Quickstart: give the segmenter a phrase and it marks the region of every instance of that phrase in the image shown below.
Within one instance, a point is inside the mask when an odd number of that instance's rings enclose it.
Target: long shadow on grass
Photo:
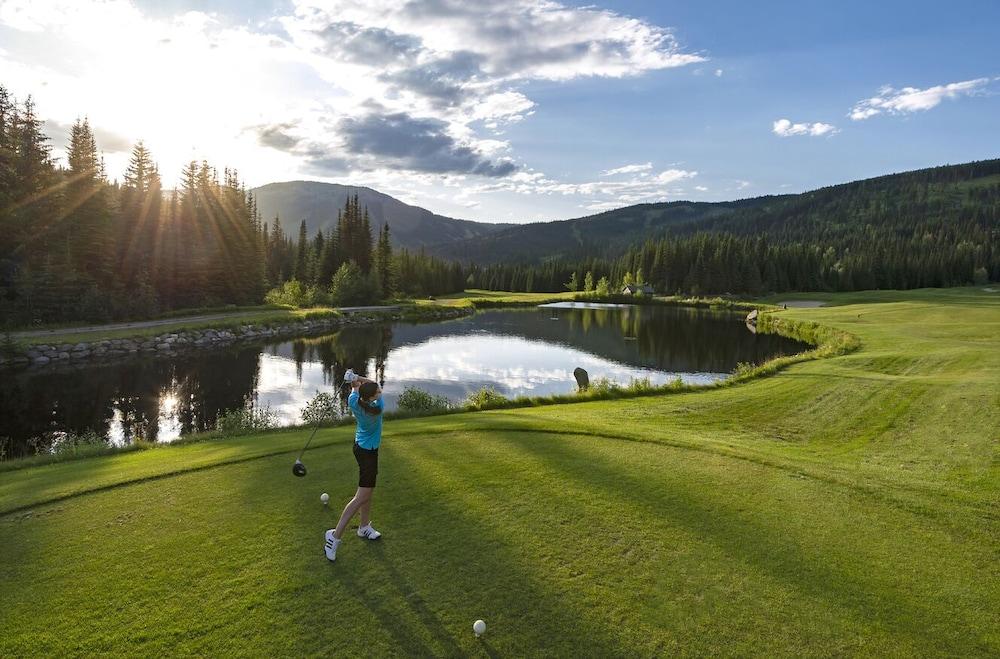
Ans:
[[[362,575],[358,575],[349,570],[344,570],[344,574],[337,576],[348,589],[356,600],[362,604],[378,621],[381,629],[391,635],[400,649],[411,655],[428,656],[435,656],[441,653],[428,644],[400,618],[399,614],[384,603],[382,593],[372,594],[370,589],[371,583]],[[440,622],[426,611],[422,610],[417,612],[422,622],[434,636],[436,640],[449,650],[449,654],[453,656],[461,653],[455,649],[454,640],[441,629]],[[395,583],[400,595],[405,601],[407,592],[404,584]],[[429,625],[427,615],[433,619]]]
[[[411,653],[418,653],[425,656],[441,655],[440,647],[444,649],[450,657],[463,654],[462,650],[434,612],[430,609],[417,588],[403,574],[392,557],[392,552],[386,550],[387,543],[379,541],[368,543],[368,554],[374,558],[381,573],[385,575],[396,591],[400,599],[428,633],[437,643],[439,648],[430,647],[414,634],[400,626],[400,618],[384,604],[382,593],[372,594],[369,583],[349,569],[339,576],[344,584],[348,586],[357,600],[363,603],[368,610],[378,618],[383,628],[390,632],[401,646]]]
[[[416,442],[392,454],[396,470],[410,474],[425,494],[445,507],[445,527],[430,530],[438,537],[443,537],[454,556],[444,583],[433,585],[450,599],[466,604],[482,600],[504,624],[506,639],[514,639],[516,646],[498,650],[488,643],[480,643],[478,647],[491,656],[497,656],[502,651],[524,653],[553,652],[568,656],[574,650],[582,656],[617,656],[622,650],[618,641],[576,612],[584,610],[570,605],[567,593],[552,592],[545,584],[531,577],[534,567],[515,558],[520,554],[516,536],[499,531],[495,520],[475,512],[485,501],[468,493],[475,491],[475,482],[452,461],[439,470],[431,470],[438,460],[432,455],[436,442]],[[467,594],[463,589],[469,586],[479,592]],[[467,445],[461,451],[468,461]],[[460,543],[460,550],[455,553],[455,543]],[[450,451],[445,460],[453,458]],[[513,474],[500,474],[506,478]]]
[[[420,656],[467,656],[479,653],[496,656],[522,650],[542,651],[553,644],[565,650],[568,642],[582,656],[614,656],[620,648],[612,639],[580,623],[579,612],[532,577],[529,566],[519,561],[516,541],[501,533],[481,514],[468,506],[460,491],[474,486],[455,465],[465,458],[454,458],[441,473],[436,459],[423,457],[419,449],[434,442],[404,442],[391,435],[387,439],[374,507],[376,522],[386,534],[378,543],[362,542],[349,528],[336,562],[331,564],[321,555],[322,532],[334,524],[357,469],[345,448],[329,446],[311,454],[307,479],[295,479],[288,471],[289,460],[279,457],[243,464],[240,480],[247,488],[237,499],[255,500],[255,490],[267,486],[275,494],[267,510],[281,519],[269,550],[285,555],[278,562],[289,571],[267,605],[277,628],[289,639],[289,652],[343,651],[356,646],[355,636],[375,654],[387,653]],[[471,624],[476,617],[489,619],[492,631],[489,643],[473,642]],[[319,504],[317,493],[328,486],[333,501],[327,510]],[[567,639],[551,640],[554,630],[579,629]],[[262,630],[248,629],[239,631],[253,636]]]
[[[954,651],[956,647],[976,647],[981,651],[989,647],[986,638],[977,638],[975,626],[961,625],[954,618],[944,623],[940,617],[940,610],[934,610],[916,594],[910,599],[904,599],[903,593],[884,581],[860,581],[845,572],[833,569],[830,563],[818,556],[810,557],[781,541],[785,536],[780,529],[763,526],[716,502],[700,497],[689,488],[664,489],[666,483],[659,480],[636,478],[634,469],[622,464],[614,464],[596,452],[588,452],[585,457],[587,475],[566,466],[582,463],[583,456],[571,438],[542,442],[525,435],[522,440],[509,442],[513,450],[527,451],[543,461],[562,478],[576,480],[582,487],[603,490],[606,497],[625,506],[645,508],[652,513],[692,532],[739,560],[752,564],[779,582],[786,582],[798,591],[856,612],[859,620],[878,620],[886,625],[886,631],[900,641],[912,643],[911,648],[936,648],[944,652]],[[667,494],[672,501],[684,501],[683,511],[657,502],[666,500]],[[748,545],[741,542],[741,538],[754,538],[754,544]],[[941,644],[944,636],[949,636],[947,643]]]
[[[399,548],[392,540],[392,525],[386,530],[389,539],[370,544],[355,537],[356,523],[349,526],[336,562],[327,561],[322,552],[323,532],[334,525],[356,481],[356,467],[347,444],[333,445],[310,451],[306,459],[310,470],[304,479],[294,478],[288,470],[292,457],[280,456],[244,464],[241,482],[247,484],[242,499],[255,500],[255,490],[265,484],[280,493],[270,512],[281,519],[278,537],[269,550],[284,554],[279,563],[289,571],[280,590],[269,600],[270,617],[290,640],[286,653],[291,656],[356,653],[363,647],[374,656],[388,653],[421,656],[462,655],[462,650],[405,577],[392,553]],[[399,495],[381,483],[376,492],[375,509],[388,513]],[[318,494],[329,487],[330,507],[319,505]],[[260,630],[248,629],[244,633],[255,634]]]

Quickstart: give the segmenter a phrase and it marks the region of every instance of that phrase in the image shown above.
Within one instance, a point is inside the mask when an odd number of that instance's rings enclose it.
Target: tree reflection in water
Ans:
[[[125,445],[138,439],[170,441],[181,435],[212,429],[221,411],[242,407],[273,407],[282,424],[298,423],[303,404],[319,390],[335,392],[342,415],[347,413],[343,376],[348,368],[382,383],[390,410],[404,386],[415,386],[458,400],[479,387],[489,384],[505,395],[539,395],[573,391],[572,369],[582,365],[595,377],[609,376],[625,382],[632,377],[647,377],[657,384],[679,376],[691,382],[708,382],[725,376],[740,362],[760,362],[777,355],[801,351],[803,344],[772,335],[752,335],[737,315],[684,308],[626,307],[618,308],[556,308],[488,311],[457,320],[428,324],[374,324],[344,328],[333,334],[265,345],[250,345],[165,358],[146,358],[66,369],[7,371],[0,380],[0,438],[8,437],[8,455],[31,453],[28,439],[66,430],[77,433],[93,430],[111,443]]]

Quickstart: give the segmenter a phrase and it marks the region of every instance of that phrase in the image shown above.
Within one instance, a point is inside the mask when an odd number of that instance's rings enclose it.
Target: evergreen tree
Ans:
[[[118,279],[124,283],[131,283],[139,273],[149,269],[152,282],[159,279],[157,272],[161,264],[154,252],[159,242],[164,239],[160,218],[162,203],[162,192],[159,174],[150,152],[141,140],[132,149],[128,166],[124,174],[115,234],[118,248]]]
[[[307,228],[306,221],[302,220],[300,226],[297,253],[293,274],[293,278],[304,283],[308,282],[308,277],[310,257],[309,243],[307,237]]]
[[[384,300],[393,297],[396,288],[393,270],[393,255],[390,240],[390,231],[388,221],[380,232],[375,255],[375,267],[381,296]]]
[[[605,276],[601,277],[596,286],[595,293],[600,296],[605,296],[609,295],[610,291],[610,284],[608,278]]]

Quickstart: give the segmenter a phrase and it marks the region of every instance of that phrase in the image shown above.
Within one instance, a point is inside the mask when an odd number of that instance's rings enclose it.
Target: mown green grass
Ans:
[[[476,306],[525,305],[541,304],[551,302],[572,300],[576,294],[568,291],[560,293],[522,293],[493,291],[482,289],[467,289],[461,293],[439,296],[434,299],[415,300],[418,305],[463,306]]]
[[[0,473],[0,593],[0,655],[120,654],[385,655],[561,656],[774,655],[997,656],[1000,645],[1000,306],[1000,294],[958,289],[827,296],[833,306],[776,312],[776,317],[816,323],[858,336],[860,348],[846,355],[796,363],[769,377],[730,387],[660,396],[388,421],[373,518],[386,537],[375,545],[350,536],[332,566],[321,554],[322,535],[355,487],[350,428],[323,429],[305,459],[310,475],[296,480],[289,471],[306,432],[299,430],[80,460]],[[470,628],[476,617],[487,620],[488,635],[476,642]],[[323,490],[336,502],[327,510],[318,501]]]

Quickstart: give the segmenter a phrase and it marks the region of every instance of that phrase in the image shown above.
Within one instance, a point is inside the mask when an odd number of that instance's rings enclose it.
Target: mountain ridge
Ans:
[[[277,216],[285,233],[296,238],[302,220],[306,221],[308,236],[313,237],[321,229],[327,236],[335,226],[338,211],[342,209],[348,197],[357,194],[361,205],[369,210],[374,234],[388,221],[393,246],[414,249],[426,248],[434,244],[484,236],[510,225],[477,222],[439,215],[421,207],[408,204],[387,194],[366,186],[350,186],[316,181],[297,180],[270,183],[251,189],[264,220],[270,222]]]
[[[858,197],[872,203],[888,203],[921,189],[946,184],[951,194],[962,185],[990,185],[993,177],[1000,186],[1000,158],[898,172],[825,186],[796,194],[771,194],[728,201],[708,202],[682,200],[631,205],[582,217],[521,224],[496,224],[451,218],[405,203],[371,188],[305,181],[274,183],[254,189],[261,211],[276,209],[279,195],[269,194],[282,185],[284,195],[304,186],[335,186],[346,194],[357,190],[362,204],[368,205],[377,229],[387,215],[397,245],[422,249],[433,255],[452,260],[488,264],[514,261],[527,263],[609,256],[646,239],[704,231],[775,234],[786,231],[800,221],[820,230],[824,210],[839,202],[838,198]],[[332,226],[339,206],[312,209],[310,217],[328,217],[322,227],[306,218],[312,236],[318,228]],[[282,215],[283,229],[297,235],[300,218],[293,215]],[[308,202],[285,205],[310,211]],[[934,194],[945,194],[943,187]]]

